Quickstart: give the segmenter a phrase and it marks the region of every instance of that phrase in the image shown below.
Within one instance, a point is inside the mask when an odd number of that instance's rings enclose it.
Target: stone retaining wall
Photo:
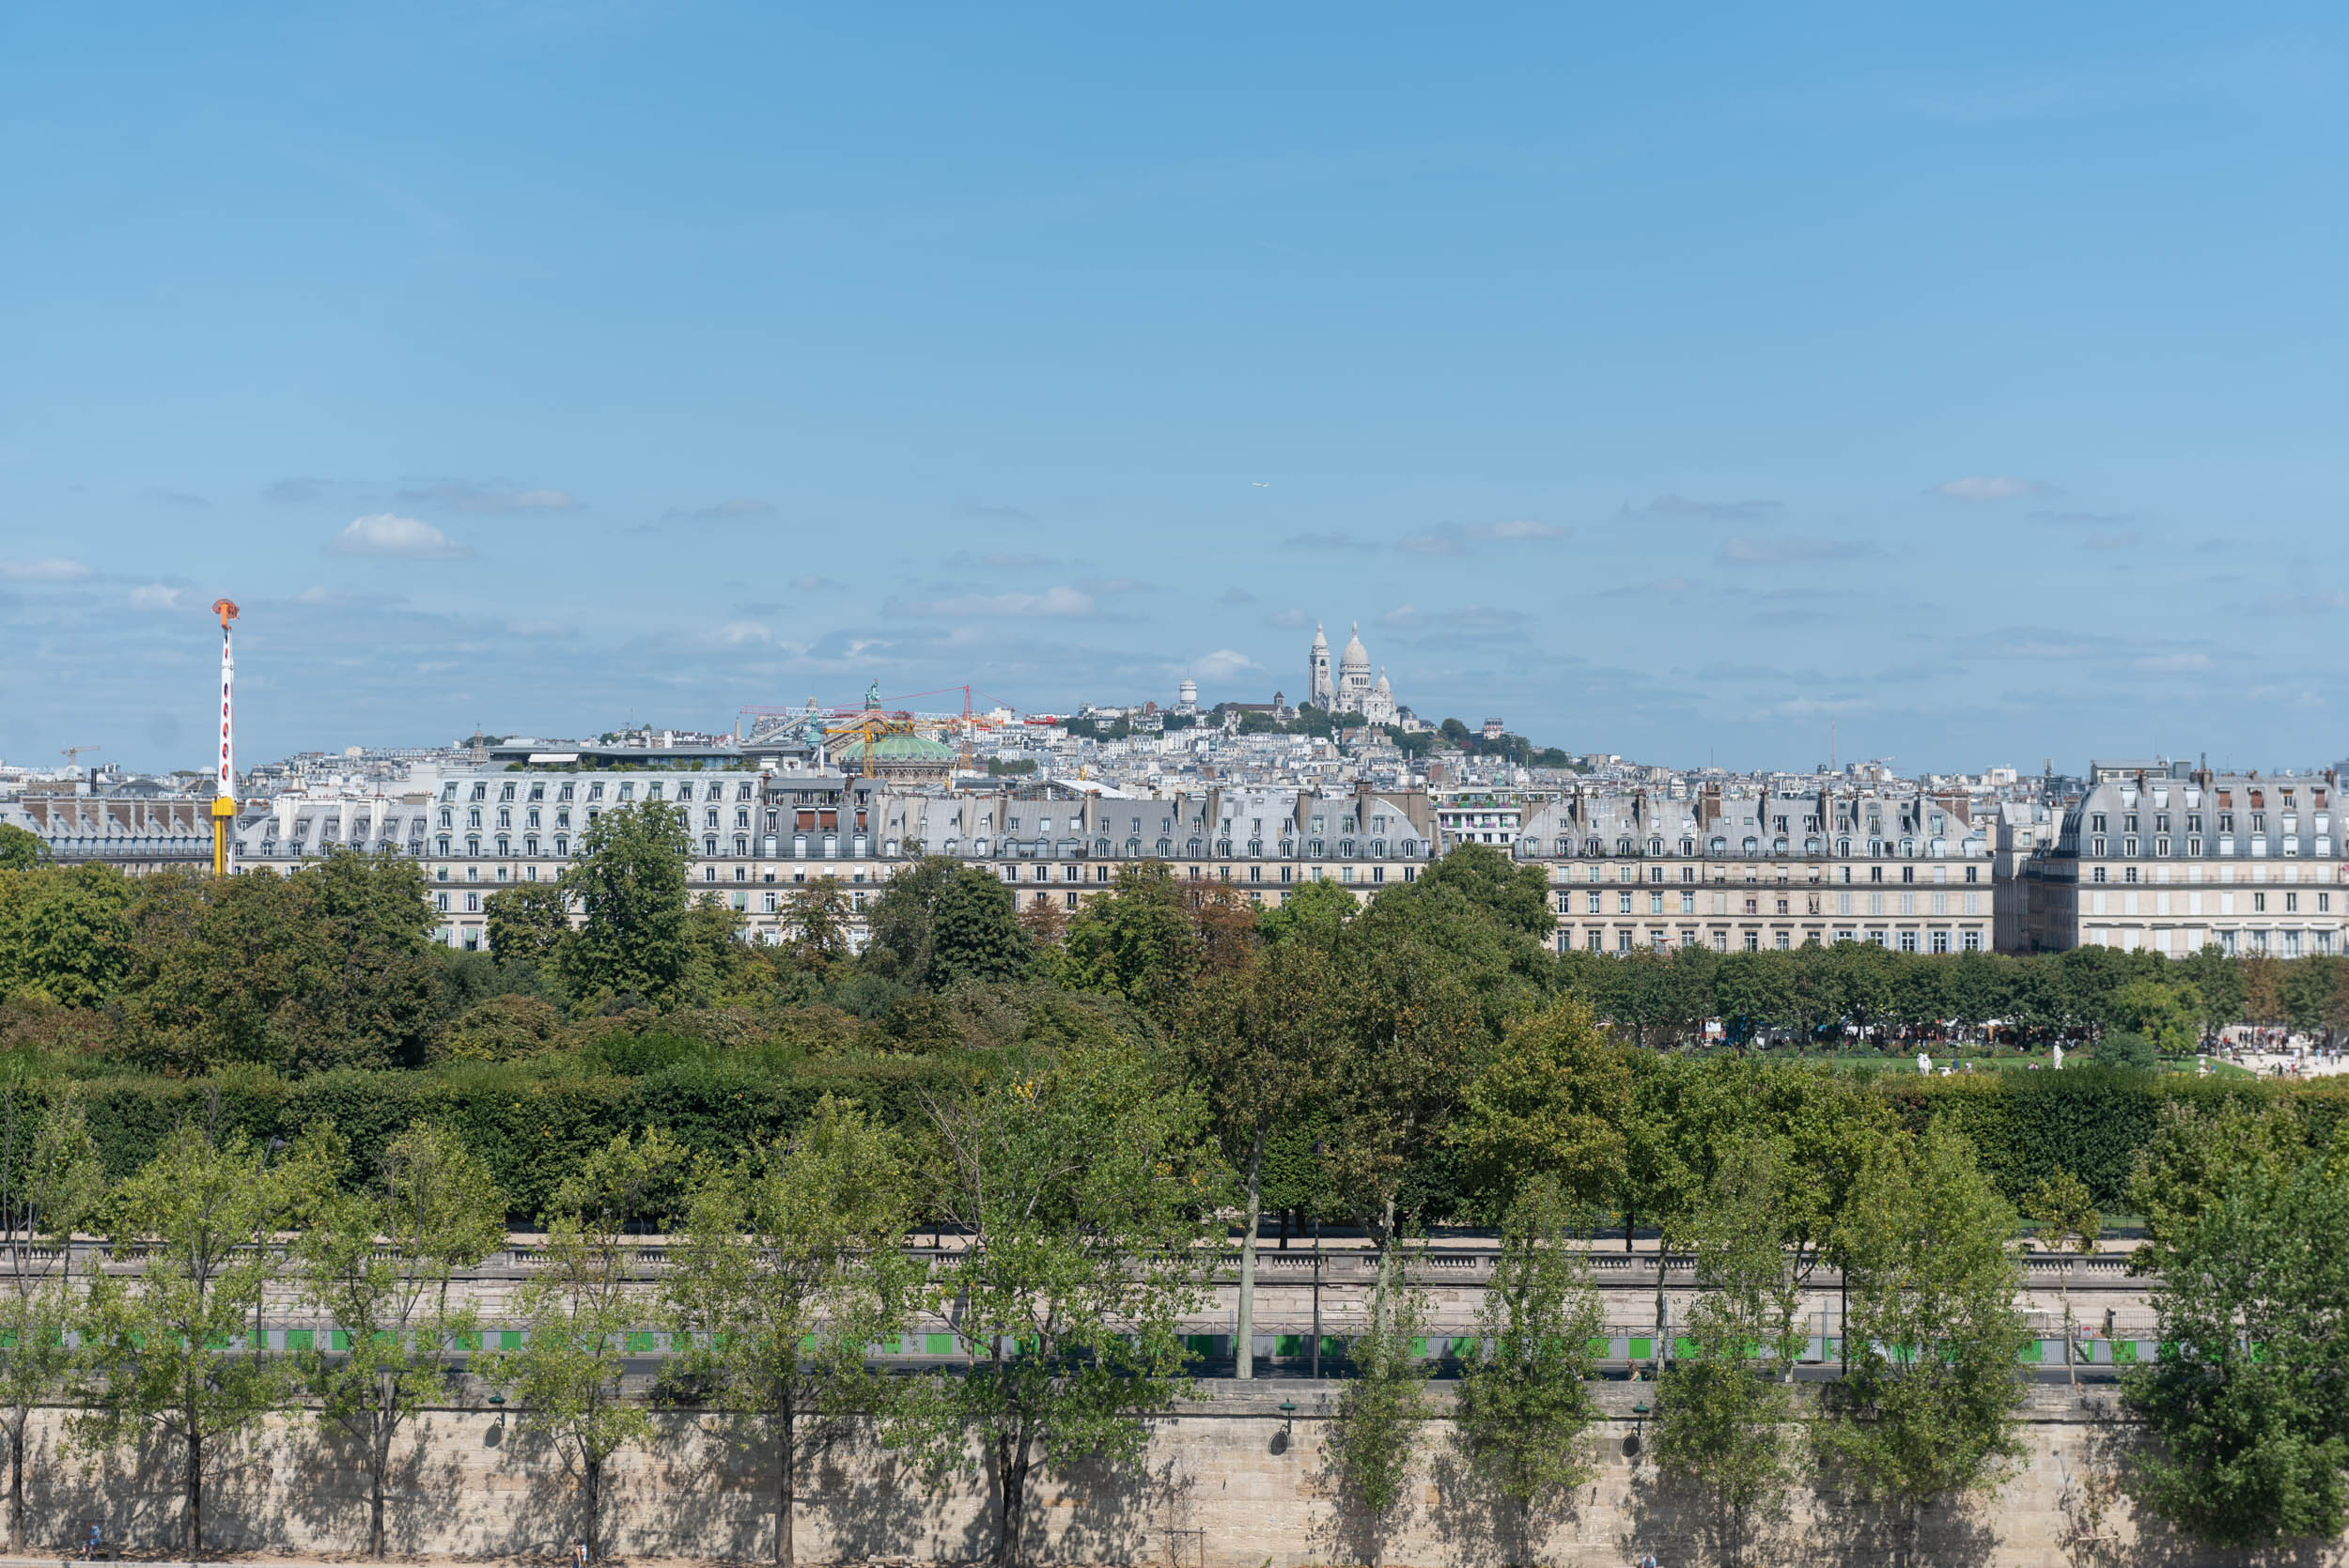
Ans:
[[[1598,1385],[1608,1420],[1590,1438],[1593,1481],[1528,1521],[1482,1493],[1452,1451],[1448,1422],[1432,1421],[1406,1499],[1390,1520],[1374,1523],[1346,1507],[1321,1444],[1339,1384],[1286,1381],[1202,1386],[1211,1394],[1158,1421],[1143,1463],[1113,1473],[1093,1468],[1038,1485],[1032,1514],[1035,1557],[1052,1562],[1236,1568],[1334,1563],[1477,1565],[1519,1562],[1617,1568],[1652,1550],[1665,1568],[1725,1560],[1720,1527],[1662,1483],[1638,1451],[1640,1384]],[[2025,1408],[2028,1457],[1997,1493],[1927,1517],[1919,1560],[1979,1568],[2072,1568],[2158,1561],[2165,1568],[2238,1560],[2154,1533],[2139,1541],[2121,1502],[2099,1522],[2092,1507],[2126,1434],[2111,1418],[2112,1389],[2034,1388]],[[399,1452],[400,1482],[389,1514],[394,1552],[408,1557],[519,1558],[558,1554],[580,1529],[573,1480],[555,1452],[513,1438],[508,1419],[482,1409],[427,1411]],[[607,1555],[663,1559],[765,1559],[773,1476],[766,1453],[736,1446],[726,1419],[664,1413],[651,1449],[623,1454],[607,1469]],[[964,1482],[933,1492],[855,1432],[825,1450],[802,1477],[798,1536],[802,1561],[975,1559],[992,1545],[984,1491]],[[237,1453],[222,1455],[209,1507],[208,1546],[244,1553],[343,1554],[364,1547],[366,1510],[363,1478],[305,1423],[277,1420]],[[31,1435],[27,1548],[63,1552],[90,1517],[131,1552],[163,1552],[178,1545],[178,1452],[165,1445],[93,1459],[60,1452],[63,1412],[45,1412]],[[1804,1495],[1791,1517],[1750,1546],[1749,1562],[1880,1563],[1898,1546],[1890,1520],[1865,1506],[1828,1507]],[[2342,1560],[2334,1550],[2303,1555],[2306,1565]]]

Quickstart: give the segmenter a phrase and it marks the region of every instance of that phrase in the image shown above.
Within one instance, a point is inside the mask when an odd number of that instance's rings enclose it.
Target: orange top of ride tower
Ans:
[[[227,629],[228,623],[239,616],[240,613],[239,607],[231,600],[224,598],[215,601],[210,607],[219,616],[224,631]]]

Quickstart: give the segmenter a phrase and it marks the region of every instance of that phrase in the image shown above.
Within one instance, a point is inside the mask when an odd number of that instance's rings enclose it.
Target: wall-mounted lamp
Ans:
[[[1283,1435],[1293,1432],[1293,1418],[1298,1407],[1292,1400],[1284,1398],[1278,1406],[1279,1411],[1284,1416]]]

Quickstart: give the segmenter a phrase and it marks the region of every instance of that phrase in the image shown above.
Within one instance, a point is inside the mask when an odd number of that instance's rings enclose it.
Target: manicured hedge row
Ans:
[[[118,1178],[139,1168],[172,1126],[213,1116],[223,1129],[241,1130],[260,1143],[330,1119],[350,1145],[354,1169],[368,1169],[385,1143],[416,1119],[443,1123],[460,1130],[507,1191],[516,1223],[536,1223],[554,1189],[590,1152],[623,1131],[660,1126],[693,1150],[726,1158],[789,1131],[827,1092],[860,1101],[885,1122],[920,1115],[922,1094],[953,1092],[956,1074],[939,1058],[848,1063],[786,1076],[718,1063],[692,1063],[643,1077],[532,1078],[488,1068],[474,1073],[337,1072],[289,1081],[257,1076],[180,1081],[148,1078],[101,1079],[77,1086],[110,1176]],[[60,1092],[54,1080],[30,1091],[38,1102]]]
[[[919,1119],[925,1095],[952,1095],[975,1067],[949,1056],[806,1063],[786,1071],[721,1059],[692,1061],[642,1076],[535,1076],[497,1066],[448,1072],[334,1072],[291,1081],[256,1074],[188,1081],[132,1076],[76,1084],[110,1174],[121,1178],[141,1165],[173,1126],[209,1116],[263,1143],[330,1119],[351,1146],[355,1169],[367,1169],[386,1141],[419,1118],[458,1127],[506,1188],[517,1224],[538,1222],[553,1191],[587,1154],[620,1132],[660,1126],[692,1149],[722,1158],[788,1132],[827,1092],[861,1102],[885,1124]],[[2140,1073],[2087,1065],[2056,1073],[2000,1072],[1930,1078],[1885,1071],[1871,1081],[1911,1130],[1946,1119],[1959,1127],[2003,1192],[2016,1203],[2059,1168],[2078,1174],[2107,1211],[2124,1210],[2134,1157],[2155,1133],[2165,1102],[2207,1105],[2229,1099],[2289,1100],[2300,1114],[2312,1148],[2328,1145],[2349,1117],[2349,1083],[2303,1085]],[[1344,1206],[1327,1192],[1313,1144],[1335,1132],[1310,1120],[1275,1132],[1267,1141],[1263,1185],[1268,1214],[1292,1208],[1340,1219]],[[1410,1164],[1401,1197],[1421,1224],[1486,1220],[1452,1153],[1438,1148]],[[22,1092],[29,1120],[64,1084],[39,1079]]]

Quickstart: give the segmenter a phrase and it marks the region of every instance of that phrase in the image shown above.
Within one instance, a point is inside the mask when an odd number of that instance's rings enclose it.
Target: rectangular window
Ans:
[[[1696,907],[1696,898],[1693,891],[1683,891],[1680,895],[1680,912],[1684,914],[1694,914]]]
[[[1618,913],[1628,914],[1632,912],[1632,893],[1627,891],[1621,891],[1618,895]]]
[[[1969,929],[1961,933],[1961,947],[1964,952],[1977,952],[1981,950],[1981,933],[1977,930]]]
[[[1652,892],[1649,896],[1649,913],[1654,914],[1659,914],[1664,912],[1664,894],[1659,892]]]

